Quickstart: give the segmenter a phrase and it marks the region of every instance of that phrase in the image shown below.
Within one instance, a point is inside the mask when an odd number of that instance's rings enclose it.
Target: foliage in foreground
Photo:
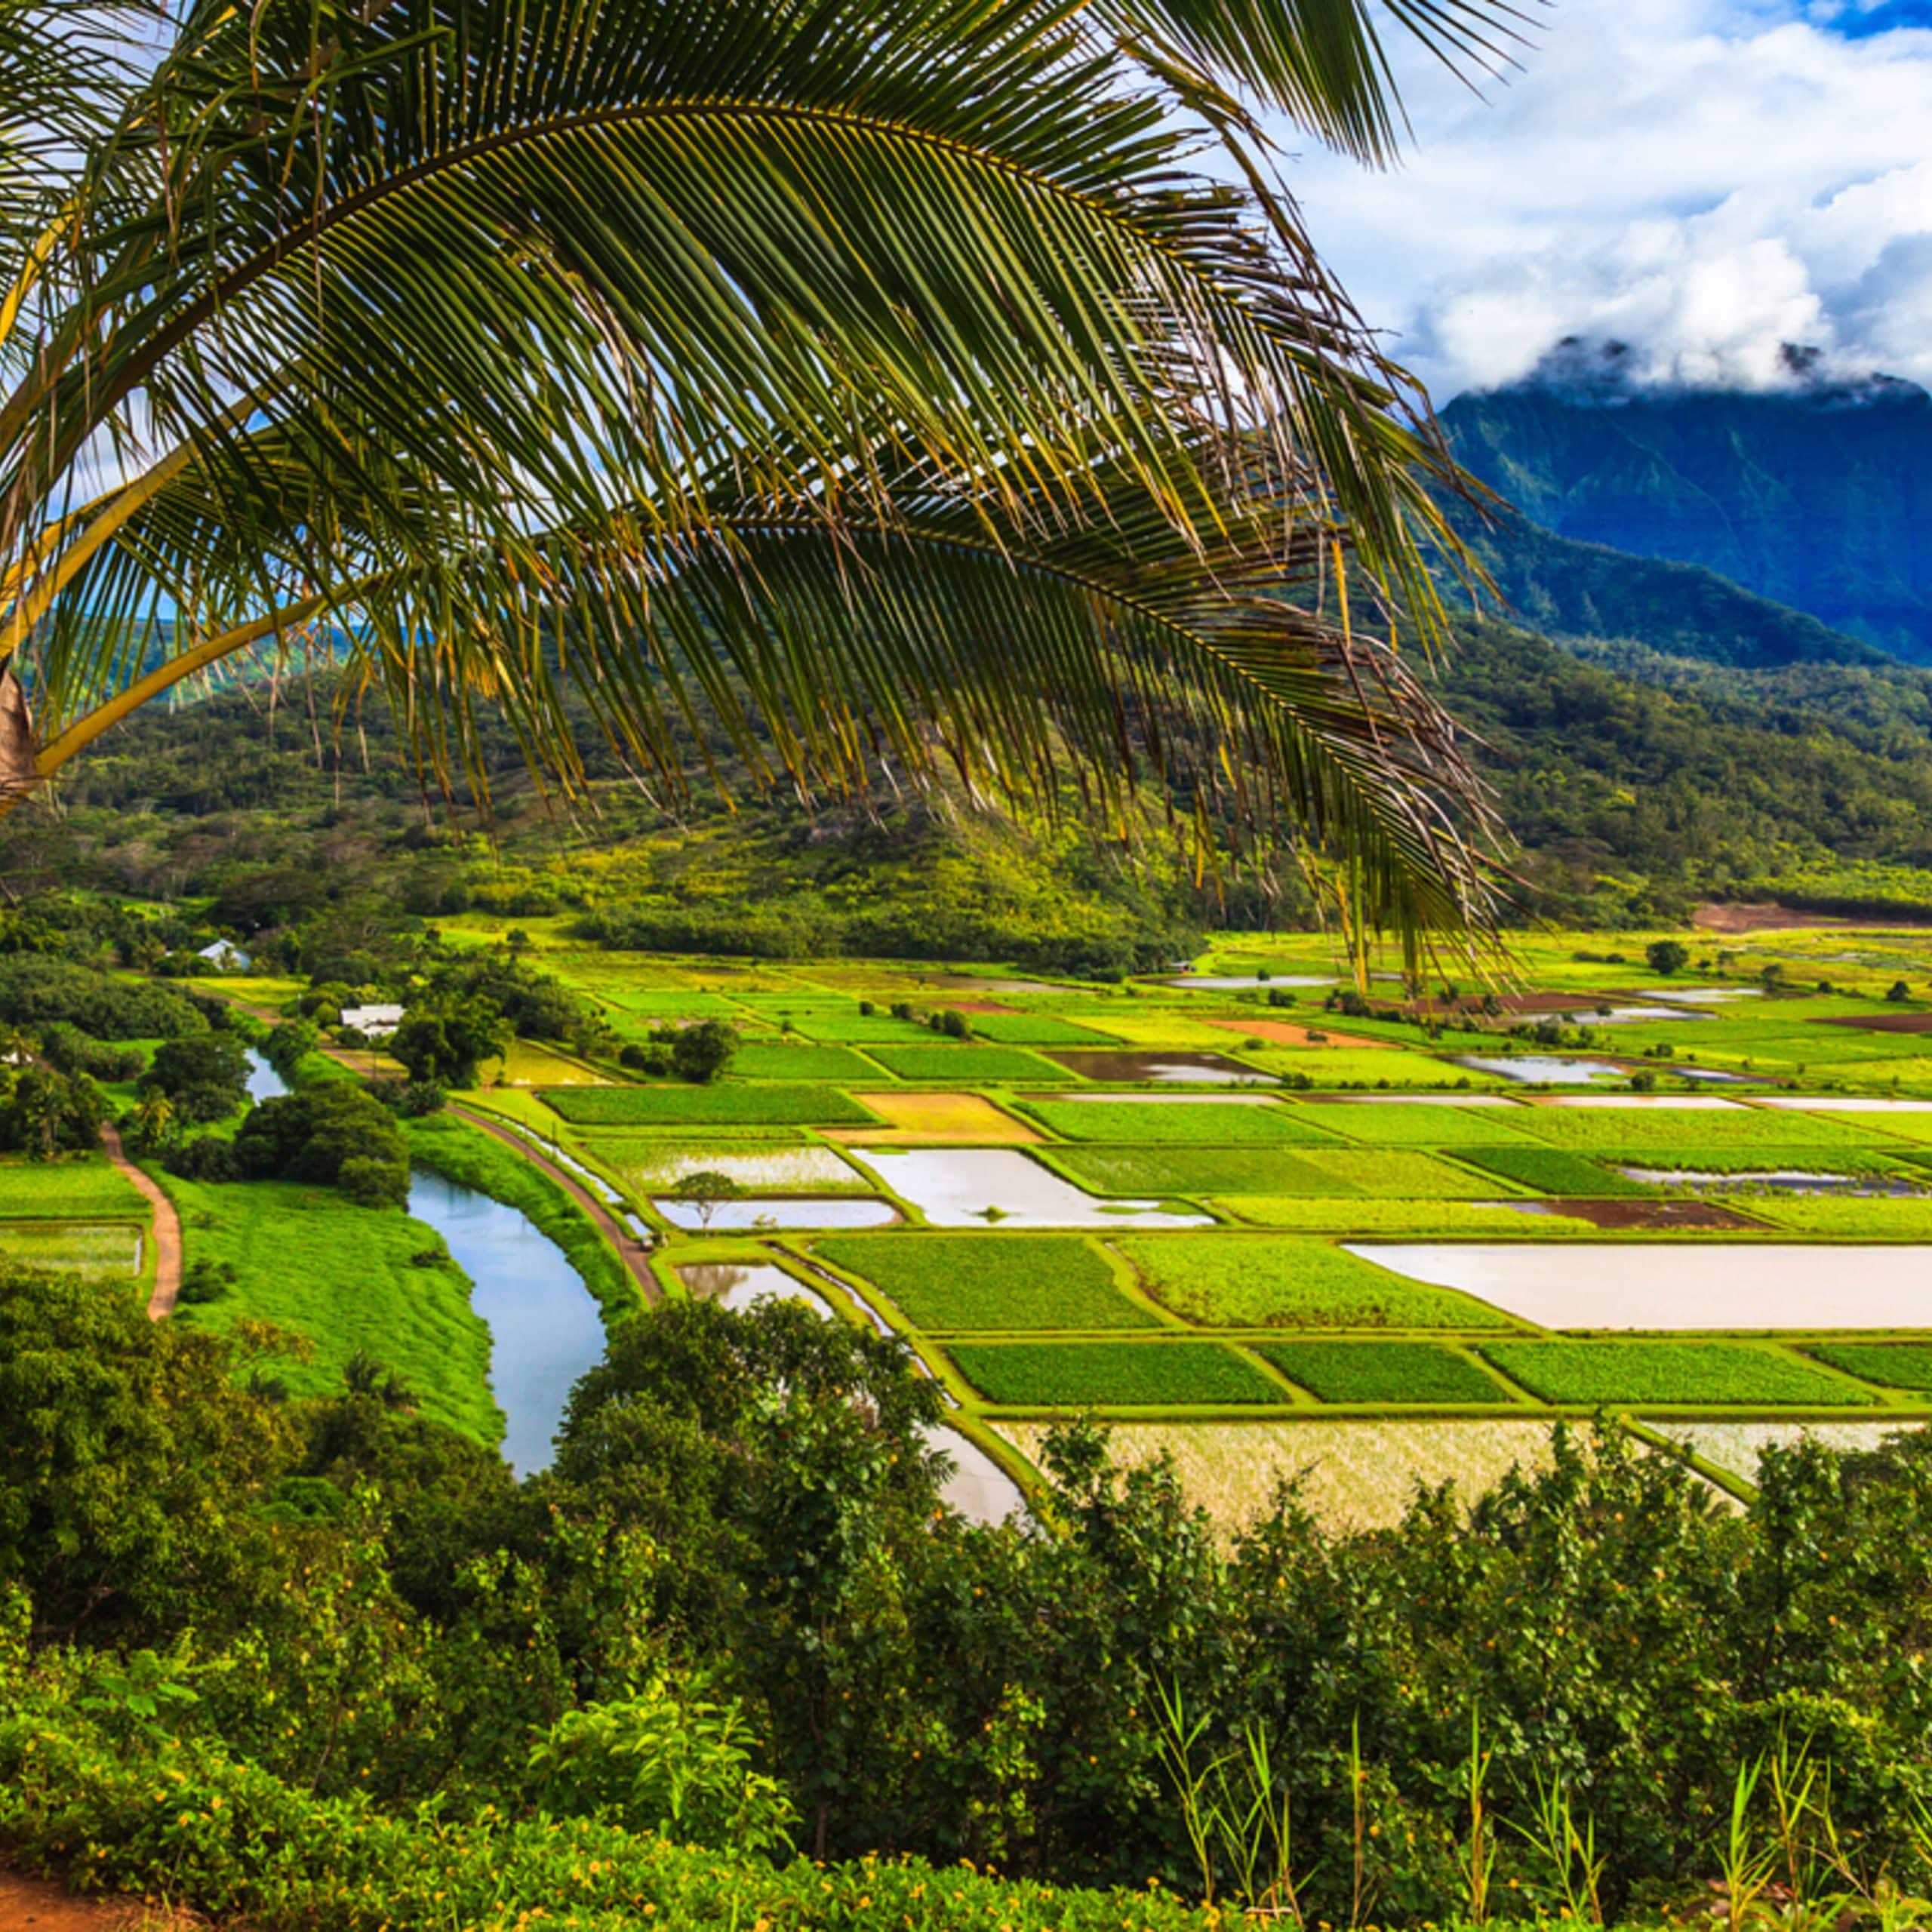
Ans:
[[[611,1814],[747,1845],[781,1814],[753,1780],[774,1780],[801,1850],[974,1862],[1059,1884],[1203,1887],[1182,1787],[1266,1752],[1269,1801],[1292,1821],[1289,1869],[1308,1922],[1437,1923],[1472,1910],[1472,1863],[1494,1918],[1564,1915],[1582,1867],[1537,1848],[1558,1812],[1590,1845],[1589,1890],[1613,1919],[1707,1909],[1714,1875],[1761,1884],[1801,1787],[1800,1888],[1861,1885],[1865,1899],[1926,1891],[1932,1696],[1914,1664],[1932,1591],[1932,1457],[1921,1438],[1841,1458],[1812,1444],[1766,1456],[1756,1504],[1734,1515],[1669,1457],[1560,1434],[1550,1468],[1510,1478],[1471,1511],[1451,1493],[1420,1493],[1396,1528],[1332,1535],[1285,1494],[1227,1546],[1158,1467],[1121,1475],[1094,1432],[1060,1432],[1030,1528],[972,1529],[943,1506],[924,1435],[940,1400],[893,1342],[782,1306],[749,1317],[687,1305],[619,1324],[607,1361],[578,1388],[551,1472],[516,1483],[495,1456],[358,1386],[297,1406],[250,1392],[209,1338],[146,1323],[131,1293],[10,1270],[0,1289],[0,1590],[17,1589],[0,1727],[0,1841],[19,1855],[239,1907],[270,1926],[513,1923],[523,1902],[692,1922],[854,1926],[1177,1924],[1164,1906],[1033,1895],[909,1866],[806,1866],[688,1855],[614,1831]],[[694,1800],[675,1821],[672,1766]]]

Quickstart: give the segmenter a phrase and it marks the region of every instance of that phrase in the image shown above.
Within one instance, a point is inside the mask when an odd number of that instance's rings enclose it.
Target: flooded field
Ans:
[[[917,1207],[931,1224],[941,1227],[1007,1226],[1015,1229],[1061,1227],[1177,1228],[1209,1225],[1207,1215],[1162,1212],[1159,1201],[1149,1200],[1100,1201],[1020,1152],[998,1149],[902,1150],[875,1149],[861,1154],[894,1192]]]
[[[1211,1052],[1076,1050],[1051,1053],[1046,1056],[1060,1066],[1087,1079],[1102,1082],[1171,1084],[1274,1085],[1277,1077],[1256,1070],[1227,1057]]]
[[[1556,1330],[1743,1331],[1932,1328],[1932,1247],[1914,1245],[1810,1245],[1777,1244],[1621,1246],[1575,1242],[1561,1244],[1345,1243],[1349,1252],[1411,1279],[1460,1290],[1538,1325]]]

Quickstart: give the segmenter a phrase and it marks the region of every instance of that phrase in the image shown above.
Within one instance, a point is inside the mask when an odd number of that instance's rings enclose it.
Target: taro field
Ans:
[[[700,1088],[599,1062],[553,1079],[534,1058],[469,1100],[576,1162],[651,1236],[666,1296],[787,1297],[900,1334],[954,1405],[953,1426],[1023,1486],[1054,1426],[1086,1415],[1109,1427],[1123,1456],[1169,1455],[1191,1494],[1231,1520],[1288,1478],[1334,1515],[1388,1521],[1422,1484],[1454,1478],[1466,1493],[1546,1452],[1553,1420],[1623,1428],[1741,1494],[1765,1444],[1807,1431],[1851,1442],[1932,1420],[1932,934],[1848,931],[1690,936],[1678,971],[1652,971],[1642,936],[1549,935],[1524,943],[1509,989],[1469,992],[1438,976],[1344,980],[1324,942],[1300,937],[1228,940],[1189,970],[1114,985],[864,962],[743,964],[601,952],[527,921],[543,964],[598,1004],[623,1041],[697,1020],[724,1019],[740,1038],[726,1076]]]

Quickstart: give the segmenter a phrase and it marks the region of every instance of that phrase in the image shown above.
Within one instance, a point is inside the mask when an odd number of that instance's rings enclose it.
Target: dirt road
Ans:
[[[452,1103],[448,1111],[503,1142],[561,1187],[589,1217],[617,1251],[637,1283],[646,1305],[656,1306],[663,1300],[662,1291],[649,1263],[649,1248],[570,1171],[541,1153],[528,1141],[485,1115]]]
[[[112,1123],[102,1124],[101,1139],[109,1160],[149,1201],[152,1211],[152,1233],[156,1257],[153,1291],[146,1310],[150,1319],[158,1320],[173,1312],[180,1284],[183,1265],[182,1230],[175,1206],[158,1185],[127,1155],[118,1131]]]

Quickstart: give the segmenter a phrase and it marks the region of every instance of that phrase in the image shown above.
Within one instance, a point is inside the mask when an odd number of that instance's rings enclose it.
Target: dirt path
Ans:
[[[83,1897],[71,1894],[58,1883],[0,1871],[0,1932],[190,1932],[208,1922],[197,1915],[126,1897]]]
[[[110,1123],[103,1123],[100,1133],[108,1159],[149,1201],[152,1210],[152,1233],[156,1257],[153,1291],[146,1311],[150,1319],[159,1320],[173,1312],[181,1281],[183,1263],[182,1230],[175,1206],[158,1185],[127,1155],[118,1129]],[[6,1921],[0,1918],[0,1932],[6,1932]]]
[[[561,1187],[590,1218],[616,1250],[635,1280],[647,1305],[656,1306],[663,1300],[663,1292],[649,1263],[649,1249],[568,1170],[547,1158],[524,1138],[479,1113],[452,1103],[448,1111],[504,1143]]]

